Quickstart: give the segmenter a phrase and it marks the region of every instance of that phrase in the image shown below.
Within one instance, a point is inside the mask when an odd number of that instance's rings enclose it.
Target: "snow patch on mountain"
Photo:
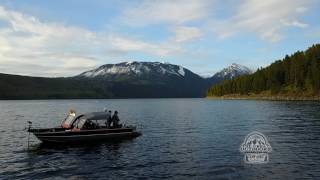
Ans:
[[[185,76],[185,72],[183,67],[181,66],[179,66],[179,68],[178,73],[183,76]]]

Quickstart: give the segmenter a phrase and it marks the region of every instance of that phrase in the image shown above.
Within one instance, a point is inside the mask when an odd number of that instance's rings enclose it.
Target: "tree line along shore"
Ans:
[[[287,55],[281,60],[276,61],[267,67],[258,69],[255,73],[249,75],[245,75],[229,80],[224,81],[209,88],[207,92],[207,97],[213,98],[236,99],[259,99],[282,100],[320,100],[320,44],[316,44],[304,51],[298,51],[291,55]]]

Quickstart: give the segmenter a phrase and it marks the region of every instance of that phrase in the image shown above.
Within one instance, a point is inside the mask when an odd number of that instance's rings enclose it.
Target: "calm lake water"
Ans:
[[[98,178],[107,179],[158,179],[162,178],[179,179],[279,179],[320,178],[320,102],[232,100],[186,99],[131,99],[129,100],[52,100],[30,101],[0,101],[0,179],[59,179],[63,178],[76,179],[94,179]],[[65,116],[69,109],[73,108],[80,112],[100,111],[105,107],[114,110],[118,110],[121,121],[127,124],[137,125],[144,135],[135,139],[114,143],[106,143],[63,147],[59,146],[53,147],[44,146],[31,134],[29,151],[27,147],[27,134],[25,129],[27,121],[32,121],[34,126],[45,127],[57,126]],[[266,135],[273,150],[269,155],[270,159],[268,164],[251,165],[243,162],[243,154],[239,152],[239,148],[247,134],[253,131],[258,131]]]

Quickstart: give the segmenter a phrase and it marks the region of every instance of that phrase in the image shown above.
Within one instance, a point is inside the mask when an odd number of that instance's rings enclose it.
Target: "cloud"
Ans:
[[[208,0],[158,0],[150,1],[146,0],[142,3],[137,5],[138,6],[127,8],[120,19],[128,24],[135,26],[143,26],[153,24],[165,23],[174,24],[181,24],[192,21],[198,20],[207,16],[210,11],[210,5],[212,1]]]
[[[282,39],[284,35],[283,35],[282,31],[289,26],[290,27],[306,28],[308,24],[301,22],[298,18],[306,12],[308,7],[312,2],[309,0],[302,1],[298,0],[270,0],[266,1],[256,0],[244,0],[237,8],[233,15],[229,18],[221,20],[217,20],[212,23],[211,26],[220,38],[224,38],[232,36],[242,32],[256,33],[261,39],[272,42],[276,42]]]
[[[175,36],[174,41],[179,43],[181,42],[185,42],[194,40],[199,38],[203,35],[199,28],[195,27],[179,26],[177,27],[176,27],[172,30],[175,32]]]
[[[308,24],[300,22],[301,21],[295,20],[290,21],[288,20],[283,20],[280,22],[287,26],[297,27],[301,28],[305,28],[309,26]]]
[[[73,74],[72,69],[85,69],[96,65],[97,61],[87,57],[90,54],[95,50],[90,48],[91,42],[97,41],[97,37],[95,33],[89,31],[78,27],[68,27],[61,24],[53,23],[43,23],[33,16],[29,16],[19,12],[8,10],[4,7],[0,7],[0,20],[8,25],[0,28],[0,42],[1,46],[0,53],[0,63],[2,67],[6,67],[7,71],[3,72],[31,75],[41,75],[41,73],[37,73],[37,68],[42,67],[46,67],[46,69],[42,68],[43,72],[42,75],[55,76]],[[58,72],[57,74],[53,73],[49,73],[54,71]],[[25,70],[24,67],[30,67]]]
[[[130,7],[125,10],[120,19],[131,26],[138,27],[161,24],[165,25],[175,33],[174,42],[181,43],[196,39],[204,35],[207,30],[200,29],[195,26],[190,28],[190,24],[195,23],[199,26],[206,27],[214,31],[218,38],[226,38],[240,34],[247,33],[255,33],[260,39],[271,42],[276,42],[281,40],[285,36],[283,32],[286,28],[305,28],[309,25],[300,19],[304,13],[308,12],[308,8],[313,1],[309,0],[302,1],[300,0],[267,0],[269,1],[253,0],[231,1],[223,3],[217,1],[201,0],[176,0],[172,1],[166,0],[161,0],[151,1],[145,0],[134,7]],[[219,16],[219,8],[224,10]]]
[[[132,52],[140,52],[158,56],[162,56],[176,53],[180,51],[180,47],[166,44],[167,43],[152,43],[133,38],[124,37],[120,35],[111,34],[99,32],[94,32],[84,28],[73,26],[67,26],[63,24],[47,22],[41,22],[38,18],[21,13],[16,11],[10,10],[0,6],[0,23],[5,25],[0,26],[0,65],[7,68],[2,68],[1,72],[8,73],[22,74],[26,75],[65,76],[74,75],[82,71],[96,66],[102,63],[110,56],[110,52],[117,52],[119,56]]]
[[[278,42],[286,36],[285,32],[290,28],[310,28],[303,18],[308,11],[314,0],[269,0],[265,1],[257,0],[244,0],[240,1],[232,0],[223,1],[209,0],[144,0],[127,3],[120,3],[122,12],[115,13],[115,19],[107,22],[113,31],[107,32],[90,30],[84,27],[48,21],[0,6],[0,72],[31,75],[60,76],[66,76],[73,75],[105,63],[113,63],[128,55],[149,55],[154,58],[166,56],[187,57],[181,59],[197,59],[208,51],[209,43],[201,44],[194,41],[201,38],[210,41],[211,36],[208,32],[216,34],[217,38],[223,39],[234,36],[254,35],[267,42]],[[203,59],[210,59],[213,55],[206,55]],[[187,43],[196,43],[192,48]],[[195,53],[197,49],[202,49],[201,53]],[[159,27],[155,33],[150,31]],[[157,34],[161,30],[166,31]],[[152,25],[152,28],[145,28]]]
[[[58,77],[62,76],[79,74],[83,70],[97,65],[96,59],[89,57],[82,57],[66,55],[56,55],[52,54],[42,55],[37,54],[36,56],[30,55],[26,56],[17,56],[10,58],[6,58],[5,61],[0,62],[1,66],[0,67],[0,72],[3,73],[15,74],[26,75],[39,76],[54,77]],[[28,61],[22,60],[20,59],[28,59]]]
[[[155,44],[150,43],[143,41],[126,37],[126,38],[118,36],[109,36],[109,39],[112,43],[112,47],[109,49],[113,52],[123,53],[130,52],[138,52],[142,51],[148,54],[151,54],[159,56],[166,56],[168,55],[177,53],[182,51],[182,49],[179,45],[175,44],[173,45],[169,43]]]

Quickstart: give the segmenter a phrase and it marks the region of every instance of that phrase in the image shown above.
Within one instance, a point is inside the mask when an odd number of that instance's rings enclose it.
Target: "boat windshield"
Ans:
[[[75,116],[75,113],[69,113],[68,115],[62,123],[61,126],[64,128],[70,128],[71,126],[71,124],[75,118],[76,114]]]
[[[83,127],[86,122],[88,120],[84,118],[80,118],[74,123],[74,127],[78,129],[84,128]]]
[[[89,113],[80,115],[75,118],[75,120],[71,121],[70,127],[72,127],[76,129],[93,129],[99,127],[99,125],[98,121],[101,120],[106,120],[108,116],[109,115],[105,112],[91,112],[93,113]]]

